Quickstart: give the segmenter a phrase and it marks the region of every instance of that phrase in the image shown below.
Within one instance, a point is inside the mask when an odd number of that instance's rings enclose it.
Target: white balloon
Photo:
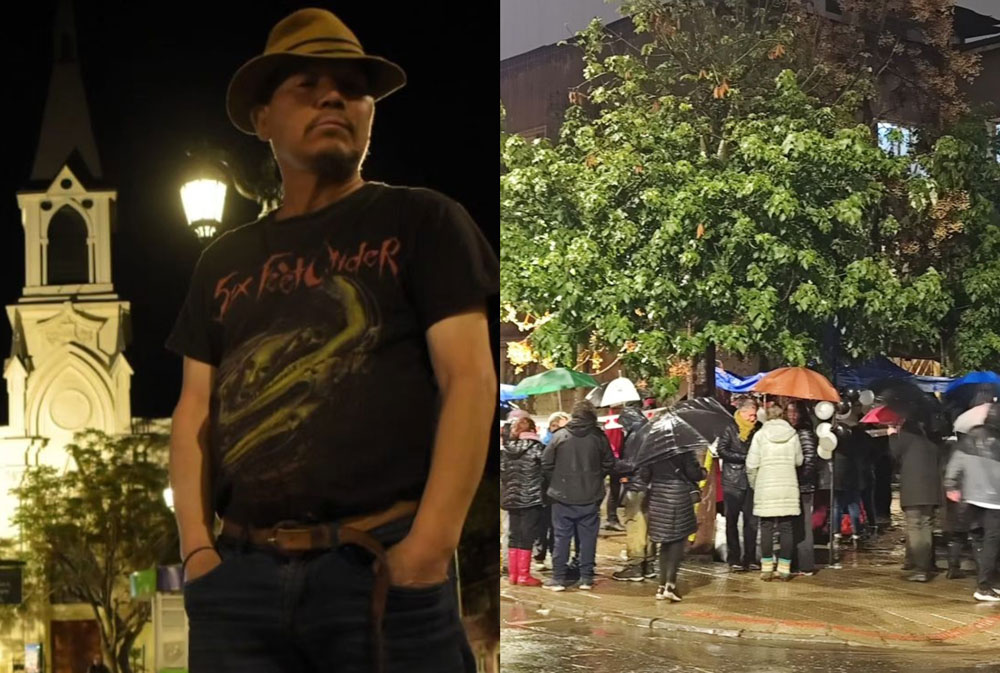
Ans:
[[[821,420],[829,420],[833,415],[835,411],[835,407],[830,401],[822,401],[816,404],[815,410],[816,416]]]
[[[816,431],[817,437],[821,437],[834,434],[832,432],[832,424],[828,422],[823,422],[816,427]]]
[[[862,405],[867,407],[873,405],[875,398],[873,391],[869,390],[862,390],[859,395],[859,401]]]
[[[832,457],[832,450],[829,451],[822,447],[819,447],[817,452],[820,458],[826,460],[830,460]]]
[[[838,442],[837,436],[831,434],[827,435],[819,436],[819,448],[827,452],[831,453],[836,449]]]

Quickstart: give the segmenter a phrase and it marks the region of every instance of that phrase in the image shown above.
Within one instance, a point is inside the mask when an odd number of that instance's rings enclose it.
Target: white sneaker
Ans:
[[[558,592],[566,591],[566,587],[563,585],[550,580],[543,585],[543,588],[551,591]]]
[[[999,593],[991,589],[986,591],[978,590],[973,594],[976,600],[987,602],[1000,602],[1000,593]]]
[[[582,583],[576,587],[580,590],[589,591],[593,590],[593,583]]]

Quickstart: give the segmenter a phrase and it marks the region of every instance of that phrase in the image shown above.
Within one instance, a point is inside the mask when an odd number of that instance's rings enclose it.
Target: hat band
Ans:
[[[313,38],[296,43],[283,49],[283,51],[291,51],[310,43],[321,42],[337,42],[350,44],[355,47],[359,51],[363,51],[361,45],[351,40],[343,38],[322,37],[324,38]]]
[[[306,52],[303,53],[310,55],[319,54],[346,53],[351,54],[362,57],[366,56],[363,52],[359,52],[354,50],[346,49],[325,49],[321,50]]]

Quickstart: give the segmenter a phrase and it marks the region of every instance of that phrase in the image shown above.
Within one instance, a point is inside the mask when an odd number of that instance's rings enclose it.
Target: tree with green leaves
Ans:
[[[954,303],[940,326],[942,358],[952,373],[988,369],[1000,371],[1000,160],[1000,138],[989,133],[983,120],[969,115],[949,129],[949,133],[936,138],[930,148],[915,159],[926,172],[934,191],[934,200],[926,203],[904,229],[895,258],[909,270],[917,271],[935,265],[943,274]]]
[[[776,362],[799,365],[812,361],[829,370],[834,356],[857,359],[887,352],[899,346],[937,348],[942,321],[955,310],[952,284],[926,256],[920,264],[904,264],[899,253],[909,236],[903,225],[916,226],[933,217],[941,187],[932,172],[879,150],[869,126],[859,122],[866,81],[842,88],[836,67],[820,60],[810,22],[819,21],[794,2],[637,1],[625,3],[640,39],[626,44],[596,22],[577,39],[584,55],[586,84],[574,93],[558,143],[501,134],[501,215],[502,295],[507,314],[544,316],[528,338],[539,353],[567,366],[587,338],[620,353],[633,376],[661,376],[672,358],[697,356],[715,344],[738,355],[761,354]]]
[[[22,613],[28,613],[54,598],[89,604],[99,626],[104,659],[113,673],[131,673],[129,655],[135,641],[151,616],[151,603],[130,598],[129,574],[160,564],[178,562],[178,543],[173,516],[161,497],[168,484],[166,455],[169,439],[166,435],[109,435],[93,429],[76,434],[75,442],[66,448],[76,468],[61,472],[49,466],[32,466],[25,471],[21,487],[12,491],[21,501],[12,522],[20,528],[27,589]]]

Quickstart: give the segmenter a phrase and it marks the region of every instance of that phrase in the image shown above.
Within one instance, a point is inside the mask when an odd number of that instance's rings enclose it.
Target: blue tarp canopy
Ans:
[[[835,386],[840,390],[851,388],[861,390],[870,388],[877,381],[892,378],[902,379],[911,381],[924,391],[933,393],[944,392],[954,379],[946,377],[922,376],[915,375],[896,365],[886,358],[881,357],[859,365],[838,368],[834,381]],[[716,367],[716,387],[732,392],[743,393],[750,392],[757,383],[767,372],[763,372],[747,377],[741,377],[718,367]]]
[[[727,371],[721,368],[717,367],[715,371],[716,387],[728,391],[741,393],[750,392],[757,383],[767,372],[760,373],[744,378]]]
[[[950,393],[954,390],[964,385],[975,384],[983,384],[992,385],[1000,391],[1000,375],[990,371],[973,371],[960,378],[953,381],[947,386],[946,393]]]
[[[837,370],[834,381],[836,387],[841,390],[853,388],[859,390],[869,388],[877,381],[891,378],[909,380],[918,386],[923,391],[933,393],[944,392],[953,379],[946,377],[922,376],[915,375],[900,367],[884,357],[880,357],[859,365],[841,367]]]
[[[505,402],[513,400],[527,399],[527,395],[522,395],[514,394],[515,385],[505,384],[501,383],[499,387],[500,389],[500,401]]]

